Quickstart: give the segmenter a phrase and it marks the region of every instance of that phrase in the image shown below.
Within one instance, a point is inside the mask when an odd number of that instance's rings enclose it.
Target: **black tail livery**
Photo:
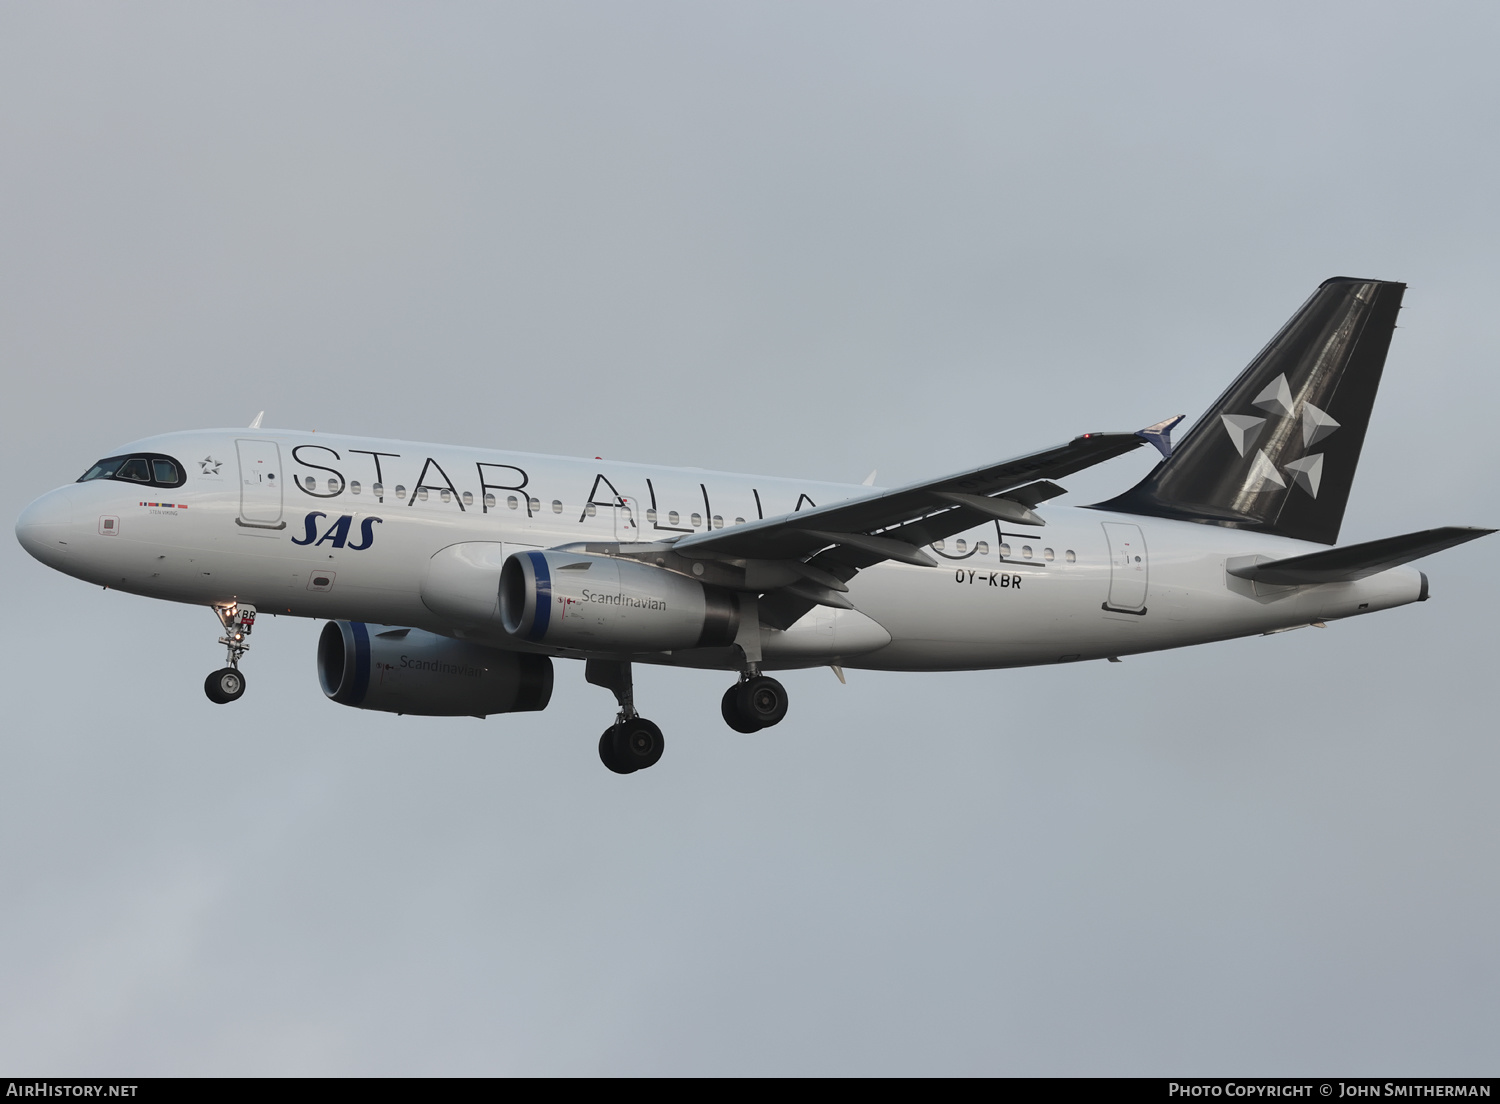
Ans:
[[[1327,279],[1194,426],[1172,453],[1135,487],[1097,508],[1251,529],[1324,544],[1336,542],[1405,287],[1402,283],[1344,278]]]

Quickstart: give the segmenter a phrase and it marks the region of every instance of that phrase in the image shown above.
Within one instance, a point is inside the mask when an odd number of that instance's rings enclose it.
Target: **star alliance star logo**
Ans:
[[[204,459],[199,461],[201,474],[208,475],[216,475],[220,474],[220,469],[222,465],[222,461],[217,460],[207,455]]]
[[[1267,427],[1271,418],[1242,414],[1225,414],[1220,416],[1224,428],[1236,450],[1243,458],[1253,449]],[[1252,405],[1268,415],[1289,418],[1294,416],[1294,401],[1285,374],[1281,374],[1260,392]],[[1302,491],[1316,499],[1321,482],[1324,454],[1320,452],[1284,463],[1282,469]],[[1310,448],[1340,428],[1340,423],[1312,403],[1302,402],[1300,419],[1304,449]],[[1285,488],[1287,483],[1263,449],[1256,449],[1246,489],[1259,492],[1271,486]]]

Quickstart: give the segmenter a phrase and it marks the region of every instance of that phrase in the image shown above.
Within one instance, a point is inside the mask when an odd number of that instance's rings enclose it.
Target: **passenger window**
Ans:
[[[378,497],[383,497],[384,491],[383,483],[377,482],[372,485],[372,493]]]
[[[351,481],[349,488],[352,494],[357,495],[361,493],[361,484],[357,481]]]
[[[702,516],[695,512],[691,517],[691,521],[692,527],[696,529],[702,525]]]
[[[956,552],[961,554],[965,552],[967,547],[966,542],[963,538],[956,539],[955,546]]]
[[[1033,550],[1031,546],[1025,545],[1021,549],[1023,559],[1031,559],[1033,555]]]
[[[1049,547],[1043,549],[1043,559],[1049,562],[1054,561],[1054,550]]]
[[[649,508],[646,512],[646,518],[649,524],[655,525],[657,522],[657,511],[653,508]]]
[[[1076,563],[1076,553],[1072,550],[1067,550],[1065,554],[1065,559],[1067,563]]]
[[[397,485],[395,489],[395,494],[398,499],[405,499],[406,491],[404,485]]]
[[[733,520],[735,525],[741,525],[745,524],[745,519],[742,517],[737,517]]]
[[[440,490],[440,498],[443,503],[449,503],[452,499],[451,493],[447,488]]]
[[[535,515],[540,513],[540,499],[534,498],[529,498],[528,503],[530,514]]]
[[[722,530],[724,523],[722,516],[718,515],[714,515],[712,520],[713,522],[713,528]]]
[[[586,516],[591,517],[596,516],[597,512],[596,504],[591,502],[586,505],[585,512]]]
[[[507,505],[509,509],[514,510],[518,509],[519,503],[516,496],[511,495],[507,497]],[[486,502],[490,505],[494,505],[494,496],[490,495],[486,495]]]
[[[976,545],[976,553],[981,556],[987,556],[989,553],[989,547],[986,541],[979,541]]]
[[[424,502],[428,500],[429,496],[429,490],[425,487],[419,487],[414,492],[414,498]]]
[[[1002,558],[1009,558],[1011,555],[1011,546],[1007,543],[1002,542],[998,547],[999,556]]]
[[[935,550],[940,552],[944,550],[945,546],[945,541],[941,539],[931,542],[931,547]]]
[[[670,526],[677,526],[679,523],[679,514],[675,511],[670,511],[668,515],[668,521]]]
[[[116,478],[149,483],[151,479],[146,460],[142,458],[133,457],[128,459],[121,465],[116,474]]]
[[[563,503],[559,500],[553,500],[551,504],[552,512],[555,514],[561,514],[563,511]]]
[[[471,492],[465,491],[462,495],[462,502],[465,507],[469,507],[473,505],[473,497]]]
[[[340,490],[340,486],[338,480],[334,478],[329,478],[327,481],[327,489],[330,494],[336,493]]]

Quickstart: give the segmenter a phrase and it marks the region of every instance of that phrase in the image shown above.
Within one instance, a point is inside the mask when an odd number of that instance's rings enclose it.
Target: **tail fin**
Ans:
[[[1405,285],[1383,281],[1336,278],[1325,281],[1164,460],[1136,487],[1096,508],[1252,529],[1330,545],[1336,542]]]

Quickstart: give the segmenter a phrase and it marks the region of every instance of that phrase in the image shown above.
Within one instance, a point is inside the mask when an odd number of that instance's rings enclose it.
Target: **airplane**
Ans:
[[[633,664],[666,664],[734,673],[720,706],[728,727],[747,735],[779,724],[788,713],[787,690],[767,672],[819,666],[892,671],[978,670],[1088,661],[1298,628],[1428,600],[1429,580],[1409,563],[1495,530],[1451,526],[1335,548],[1405,284],[1338,277],[1324,282],[1173,448],[1171,435],[1181,415],[1136,432],[1086,433],[1054,448],[892,489],[284,430],[228,429],[167,433],[117,448],[71,484],[41,495],[17,519],[17,539],[42,564],[107,589],[211,607],[222,626],[227,665],[207,676],[204,692],[216,704],[238,701],[247,687],[240,665],[259,613],[325,619],[314,662],[324,694],[341,705],[403,714],[476,717],[545,709],[552,695],[554,659],[582,660],[587,681],[614,693],[618,713],[597,744],[602,764],[621,775],[652,767],[663,755],[663,733],[635,710]],[[1110,500],[1074,508],[1052,505],[1068,475],[1150,444],[1162,459],[1137,485]]]

